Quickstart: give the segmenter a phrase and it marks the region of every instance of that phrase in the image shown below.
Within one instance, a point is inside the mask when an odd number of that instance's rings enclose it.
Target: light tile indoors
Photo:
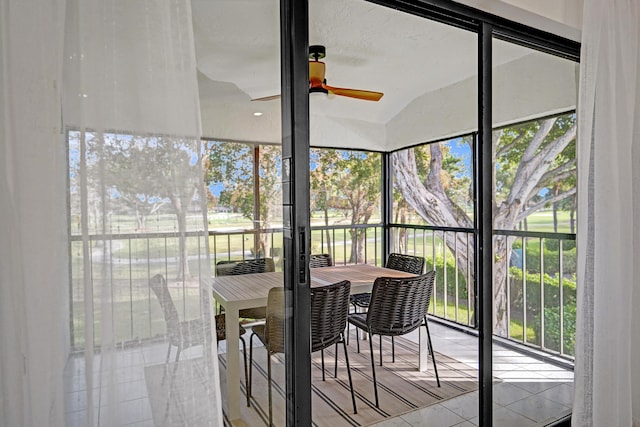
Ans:
[[[494,427],[544,426],[569,414],[573,396],[573,372],[540,361],[512,350],[494,346],[494,376],[502,380],[494,385]],[[118,351],[116,376],[117,386],[113,396],[108,396],[106,391],[112,388],[99,384],[99,376],[95,374],[94,395],[94,419],[99,420],[101,425],[154,426],[142,367],[165,362],[167,344],[162,342],[134,347]],[[478,425],[478,392],[477,391],[380,423],[376,427],[407,426],[432,426],[441,427]],[[85,370],[83,356],[69,358],[65,372],[67,426],[83,426],[86,415]],[[473,336],[430,321],[430,326],[434,347],[438,351],[469,365],[477,367],[477,339]],[[197,349],[184,351],[181,360],[200,356]],[[99,358],[96,358],[93,371],[99,372]],[[417,340],[417,334],[409,334],[408,338]],[[224,343],[220,344],[219,352],[224,352]],[[115,402],[111,406],[107,402]]]

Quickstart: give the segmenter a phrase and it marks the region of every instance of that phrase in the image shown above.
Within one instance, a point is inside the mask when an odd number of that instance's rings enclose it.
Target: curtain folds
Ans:
[[[632,0],[616,0],[608,2],[585,0],[578,119],[579,193],[578,269],[579,273],[574,403],[572,426],[640,426],[640,375],[636,360],[640,352],[640,317],[638,309],[640,302],[640,244],[640,223],[636,224],[640,215],[640,93],[640,3]]]
[[[64,425],[63,385],[62,374],[68,352],[68,256],[66,230],[66,157],[60,122],[62,54],[65,0],[39,1],[8,0],[0,2],[0,349],[0,426],[25,426]]]
[[[142,421],[160,425],[222,425],[221,399],[212,312],[207,219],[207,200],[203,171],[204,161],[190,0],[68,0],[66,18],[63,111],[64,124],[69,146],[69,199],[71,243],[71,356],[65,374],[70,409],[66,415],[67,425],[121,425]]]
[[[0,2],[0,260],[0,426],[14,426],[222,425],[221,397],[212,311],[206,189],[203,182],[204,149],[200,141],[201,129],[191,5],[190,0],[9,0]],[[152,288],[151,283],[162,283],[161,289]]]

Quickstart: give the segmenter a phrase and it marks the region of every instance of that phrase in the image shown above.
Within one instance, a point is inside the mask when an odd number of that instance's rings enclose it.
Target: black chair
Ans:
[[[411,278],[397,278],[383,277],[377,278],[374,284],[367,313],[353,313],[348,316],[348,322],[368,333],[376,406],[379,407],[372,339],[373,335],[388,336],[394,336],[403,335],[413,331],[422,325],[426,328],[429,350],[431,354],[438,387],[440,386],[436,363],[426,316],[434,286],[435,271]],[[380,352],[380,364],[382,364],[382,352]]]
[[[424,267],[425,259],[422,257],[407,255],[396,253],[391,253],[385,266],[387,268],[410,273],[418,275],[422,274]],[[355,307],[368,308],[371,296],[371,293],[361,293],[359,294],[352,295],[351,302]]]
[[[330,254],[311,254],[309,258],[309,268],[317,268],[328,267],[333,266],[333,262],[332,258]]]
[[[385,267],[391,269],[418,275],[422,274],[424,268],[425,260],[423,257],[395,253],[391,253],[388,258]],[[354,311],[357,312],[358,308],[367,309],[370,303],[371,293],[359,293],[351,296],[351,303],[354,307]],[[395,343],[392,336],[392,362],[395,362]],[[357,343],[358,347],[357,350],[359,353],[359,338]]]
[[[338,343],[343,344],[354,413],[357,413],[356,405],[344,332],[346,326],[349,309],[349,298],[351,285],[349,281],[344,281],[330,285],[310,288],[311,307],[311,352],[321,351],[322,379],[325,380],[324,350],[335,343],[335,352],[336,358],[334,375],[337,379],[337,363]]]
[[[311,254],[309,258],[309,266],[311,269],[316,268],[320,268],[329,267],[333,266],[333,260],[330,254]],[[322,349],[323,376],[324,374],[324,352]],[[335,356],[336,370],[337,368],[337,350]]]
[[[343,333],[346,325],[349,306],[350,281],[344,281],[330,285],[311,288],[310,298],[311,302],[311,352],[322,351],[335,343],[337,352],[339,343],[343,344],[354,412],[357,413],[355,398],[347,351]],[[272,398],[271,355],[278,353],[284,353],[284,323],[285,319],[284,296],[284,288],[279,287],[270,289],[267,305],[265,325],[254,325],[250,340],[250,352],[248,398],[251,394],[253,351],[253,337],[256,336],[263,343],[267,353],[267,367],[269,418],[269,426],[273,425],[272,418]],[[323,381],[325,380],[324,357],[322,354],[322,367]],[[337,378],[337,355],[336,357],[335,375]]]
[[[156,296],[163,311],[166,324],[166,329],[169,340],[169,345],[165,365],[168,365],[173,345],[177,347],[174,365],[173,374],[174,376],[177,369],[180,354],[182,350],[199,345],[205,345],[207,337],[210,335],[210,328],[201,318],[180,321],[178,313],[168,288],[167,282],[163,275],[157,274],[150,279],[150,286]],[[215,315],[217,343],[226,339],[226,324],[224,314]],[[247,332],[242,326],[238,325],[240,338],[243,348],[245,379],[248,380],[246,353],[246,342],[242,336]],[[247,405],[249,405],[248,395],[247,397]]]
[[[275,264],[272,258],[259,258],[240,261],[221,261],[216,264],[216,276],[250,274],[270,272],[275,271]],[[239,317],[253,319],[264,319],[266,315],[265,313],[266,309],[265,307],[257,307],[253,308],[243,309],[239,311]]]

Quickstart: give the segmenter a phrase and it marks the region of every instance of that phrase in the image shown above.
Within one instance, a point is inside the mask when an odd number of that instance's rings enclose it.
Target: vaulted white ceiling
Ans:
[[[477,121],[476,104],[477,43],[476,34],[393,10],[361,0],[310,0],[309,44],[326,45],[326,77],[328,85],[378,91],[385,93],[379,103],[336,96],[313,95],[310,100],[311,145],[371,149],[384,151],[473,130]],[[279,0],[193,0],[192,7],[204,136],[241,141],[280,142],[280,101],[254,101],[250,100],[280,93]],[[505,96],[503,109],[495,109],[496,124],[515,121],[521,117],[570,108],[575,99],[573,64],[502,42],[494,50],[494,72],[502,76],[504,85],[518,94],[514,97]],[[544,91],[544,83],[555,79],[554,90]],[[529,109],[522,104],[534,105]]]

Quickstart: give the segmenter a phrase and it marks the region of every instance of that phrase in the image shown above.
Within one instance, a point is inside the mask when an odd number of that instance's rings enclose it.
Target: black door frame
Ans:
[[[309,309],[310,304],[308,259],[310,248],[309,202],[309,148],[310,144],[308,82],[308,0],[280,0],[281,79],[282,89],[282,122],[284,261],[287,319],[285,330],[286,340],[285,354],[286,366],[286,426],[311,426],[310,322]],[[492,291],[492,172],[491,154],[492,104],[492,42],[494,38],[517,44],[579,62],[580,43],[447,0],[366,0],[380,5],[478,33],[478,128],[476,176],[478,193],[476,197],[476,293],[476,306],[478,310],[480,386],[479,393],[479,415],[482,426],[492,426]],[[384,198],[383,216],[389,220],[391,197],[387,187]],[[390,184],[388,154],[385,154],[383,178],[386,185]],[[384,249],[388,251],[388,233],[385,232]]]

